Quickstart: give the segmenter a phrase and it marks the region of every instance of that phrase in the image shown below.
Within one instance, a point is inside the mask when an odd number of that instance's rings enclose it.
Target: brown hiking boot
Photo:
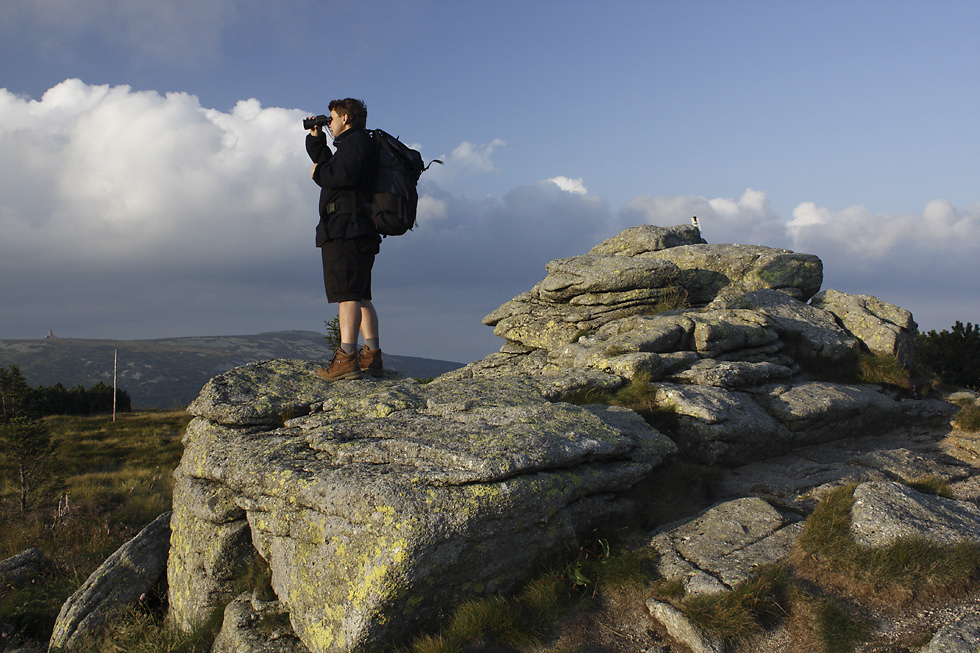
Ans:
[[[382,353],[380,349],[370,350],[365,344],[359,354],[359,369],[364,372],[374,377],[380,377],[384,375],[384,370],[382,360]]]
[[[344,353],[342,349],[338,349],[335,353],[334,357],[329,368],[321,368],[316,371],[316,375],[323,380],[331,381],[357,379],[362,378],[361,372],[358,368],[358,356],[357,352],[348,354]]]

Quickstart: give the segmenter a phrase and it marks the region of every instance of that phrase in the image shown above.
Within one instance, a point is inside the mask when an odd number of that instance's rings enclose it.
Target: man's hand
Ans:
[[[310,129],[310,134],[315,137],[319,137],[321,134],[321,130],[319,125],[315,125],[314,127]]]

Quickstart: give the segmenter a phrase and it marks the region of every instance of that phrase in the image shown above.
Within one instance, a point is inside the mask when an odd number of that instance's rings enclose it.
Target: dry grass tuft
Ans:
[[[953,423],[956,428],[961,431],[971,433],[975,433],[980,432],[980,405],[974,402],[962,406],[960,410],[954,418]]]

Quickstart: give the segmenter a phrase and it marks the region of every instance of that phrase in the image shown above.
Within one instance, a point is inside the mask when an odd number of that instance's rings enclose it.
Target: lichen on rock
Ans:
[[[277,610],[287,613],[294,635],[313,653],[395,642],[427,626],[459,600],[515,589],[535,566],[600,522],[630,512],[629,491],[675,453],[702,464],[735,465],[771,457],[804,445],[880,432],[908,414],[908,405],[874,385],[815,378],[812,363],[843,368],[859,350],[900,352],[916,328],[908,313],[872,298],[827,291],[807,303],[821,288],[823,267],[817,256],[758,246],[705,244],[697,228],[640,225],[607,240],[583,255],[550,262],[544,279],[483,319],[505,341],[500,351],[426,384],[399,378],[326,384],[315,377],[316,362],[279,360],[244,365],[212,379],[189,409],[195,416],[184,438],[185,452],[176,474],[169,572],[171,617],[185,629],[205,621],[238,595],[234,576],[259,557],[270,567]],[[668,415],[660,432],[630,408],[566,403],[571,393],[610,393],[631,384],[646,385],[646,410]],[[719,562],[715,581],[723,586],[738,579],[738,570]],[[766,537],[795,532],[784,514]],[[749,561],[765,556],[754,543],[738,544]],[[776,524],[773,510],[753,504],[753,511]],[[241,603],[227,618],[241,620],[249,608]],[[782,552],[787,537],[769,541]]]
[[[186,628],[219,610],[231,591],[223,577],[231,566],[243,564],[250,550],[265,559],[271,568],[273,590],[289,614],[295,633],[311,651],[347,649],[408,634],[461,598],[509,590],[526,577],[529,569],[603,519],[630,509],[622,495],[675,450],[674,445],[630,410],[579,406],[547,400],[541,380],[476,378],[420,384],[410,379],[311,385],[309,364],[277,360],[238,368],[212,381],[191,409],[197,416],[189,428],[175,490],[174,550],[171,565],[171,611]]]

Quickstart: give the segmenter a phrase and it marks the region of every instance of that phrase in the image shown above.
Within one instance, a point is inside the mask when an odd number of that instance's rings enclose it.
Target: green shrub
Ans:
[[[918,334],[916,341],[916,358],[918,363],[927,367],[940,376],[944,382],[958,386],[975,388],[980,387],[980,326],[968,322],[965,326],[957,320],[951,329],[938,332],[932,330],[925,334]]]
[[[324,339],[331,352],[338,350],[341,346],[341,334],[340,330],[339,317],[337,315],[331,320],[324,322],[327,334]]]
[[[59,466],[56,459],[60,442],[53,438],[45,423],[24,417],[16,417],[0,423],[0,454],[7,463],[4,467],[9,470],[14,479],[12,485],[17,488],[19,509],[22,515],[43,504],[52,504],[56,502],[63,484]]]

